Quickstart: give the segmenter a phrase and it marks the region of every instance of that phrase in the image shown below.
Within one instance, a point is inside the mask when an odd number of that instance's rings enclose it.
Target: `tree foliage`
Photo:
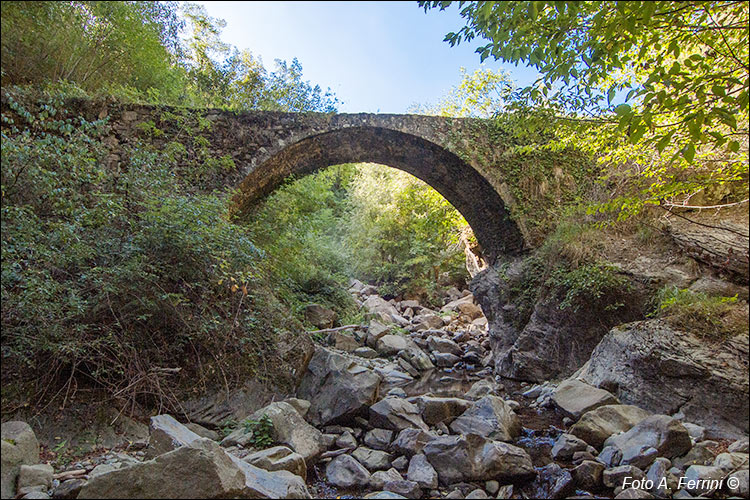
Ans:
[[[444,285],[463,285],[466,277],[462,247],[458,243],[459,235],[468,228],[464,219],[443,197],[423,182],[404,172],[374,164],[347,164],[332,167],[287,184],[270,196],[251,218],[254,240],[265,252],[279,291],[297,311],[310,302],[322,303],[337,310],[342,317],[355,314],[349,295],[342,292],[351,276],[380,285],[382,293],[395,296],[414,295],[437,303],[441,298],[439,292]]]
[[[23,2],[9,1],[2,4],[2,84],[38,84],[48,81],[70,81],[85,89],[96,89],[104,85],[115,84],[130,86],[142,91],[152,88],[174,91],[178,76],[173,66],[179,47],[179,33],[183,25],[175,2],[152,2],[144,1],[122,2]]]
[[[688,200],[700,192],[707,203],[733,203],[747,198],[748,64],[748,4],[734,1],[649,2],[537,1],[513,1],[509,2],[458,2],[467,25],[445,37],[451,45],[482,38],[487,43],[476,49],[482,59],[489,57],[533,66],[543,75],[536,83],[514,94],[515,109],[547,109],[561,128],[560,139],[587,148],[609,162],[632,165],[626,172],[633,184],[631,192],[603,207],[627,214],[637,212],[644,202],[695,205]],[[426,9],[447,7],[453,2],[419,2]]]
[[[203,6],[187,3],[180,5],[173,2],[111,2],[89,1],[61,2],[9,2],[2,2],[2,85],[47,84],[65,82],[90,94],[94,93],[150,103],[200,107],[220,107],[228,109],[256,109],[290,111],[335,111],[338,101],[332,93],[303,79],[301,65],[295,58],[291,64],[278,60],[270,73],[249,50],[239,50],[220,39],[226,21],[210,17]]]

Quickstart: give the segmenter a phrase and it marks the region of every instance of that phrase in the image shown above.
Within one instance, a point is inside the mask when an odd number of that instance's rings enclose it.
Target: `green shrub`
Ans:
[[[747,332],[747,311],[738,306],[738,297],[710,296],[704,293],[679,288],[675,286],[668,286],[659,290],[657,297],[657,306],[651,316],[664,318],[676,328],[691,332],[708,339],[719,340]]]
[[[556,290],[561,295],[560,309],[572,308],[576,312],[582,307],[598,303],[604,305],[604,309],[609,311],[618,309],[623,306],[621,300],[624,292],[630,289],[629,280],[618,273],[618,269],[611,265],[597,262],[584,264],[572,269],[565,266],[555,267],[545,284]]]
[[[62,103],[51,96],[46,103],[24,104],[8,95],[13,113],[3,113],[2,144],[2,336],[3,380],[14,373],[25,373],[22,379],[36,385],[28,390],[40,398],[52,396],[50,389],[61,383],[90,384],[126,401],[174,403],[173,391],[183,383],[192,390],[219,381],[224,385],[275,370],[280,374],[285,365],[275,362],[277,338],[300,327],[287,317],[269,290],[260,262],[263,255],[253,242],[249,230],[228,220],[228,194],[196,192],[190,181],[180,177],[171,158],[144,145],[123,153],[128,162],[114,171],[105,164],[105,151],[99,140],[100,123],[90,122],[59,118]]]
[[[251,443],[257,448],[263,449],[268,448],[274,445],[275,441],[273,437],[274,431],[273,423],[268,415],[264,414],[258,420],[251,419],[247,419],[243,422],[243,426],[246,432],[251,432],[252,436]]]

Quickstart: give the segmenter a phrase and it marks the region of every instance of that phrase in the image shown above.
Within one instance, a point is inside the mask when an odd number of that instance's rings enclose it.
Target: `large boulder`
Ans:
[[[613,328],[604,338],[591,355],[591,359],[581,371],[579,377],[587,383],[613,391],[623,403],[634,404],[655,413],[671,413],[678,407],[687,420],[704,426],[710,433],[738,438],[748,434],[749,426],[747,416],[750,411],[749,384],[748,338],[746,334],[727,339],[719,347],[704,341],[695,335],[674,329],[660,319],[632,323]]]
[[[344,418],[366,414],[368,407],[374,403],[380,383],[381,377],[372,370],[356,361],[360,358],[346,356],[316,345],[315,351],[308,365],[297,392],[298,397],[312,402],[307,415],[308,421],[317,426],[325,425]]]
[[[640,450],[651,448],[657,449],[658,456],[669,458],[679,457],[685,454],[691,449],[692,445],[688,431],[677,419],[666,415],[652,415],[642,420],[626,432],[612,436],[604,442],[604,447],[613,446],[621,450],[625,461],[629,451],[636,453]]]
[[[553,403],[566,415],[574,419],[578,419],[585,413],[598,407],[606,405],[617,404],[617,399],[609,392],[592,386],[575,379],[568,379],[559,384],[553,393],[552,398]]]
[[[411,427],[415,427],[422,430],[427,431],[428,427],[423,421],[417,406],[401,398],[395,397],[387,397],[370,407],[370,418],[369,422],[371,426],[395,431],[399,431]]]
[[[238,497],[261,498],[310,498],[309,494],[302,478],[286,471],[270,472],[255,467],[227,454],[219,445],[209,439],[201,438],[187,446],[183,446],[150,460],[92,477],[81,490],[77,498],[219,498]]]
[[[162,414],[150,418],[150,433],[149,442],[146,452],[147,458],[152,458],[183,446],[186,446],[201,438],[198,434],[192,431],[168,414]]]
[[[614,434],[626,431],[651,414],[647,411],[632,405],[605,405],[585,413],[570,429],[570,433],[582,439],[597,449],[601,449],[605,440]]]
[[[1,428],[1,444],[2,448],[1,459],[2,463],[0,484],[1,490],[1,498],[5,499],[15,497],[16,491],[16,481],[21,465],[33,465],[39,463],[39,444],[33,431],[27,423],[20,421],[3,422]]]
[[[528,276],[535,270],[528,268],[522,257],[505,259],[477,274],[472,281],[471,289],[488,320],[495,373],[511,379],[535,382],[570,376],[588,360],[593,350],[612,326],[642,317],[646,294],[635,292],[620,300],[625,305],[614,310],[607,310],[608,302],[590,303],[575,312],[560,307],[560,299],[550,294],[543,295],[535,304],[529,304],[526,294],[528,289]]]
[[[490,440],[476,434],[464,435],[441,436],[433,439],[424,446],[423,452],[430,464],[434,467],[438,474],[440,483],[445,485],[463,481],[474,481],[495,480],[509,482],[526,480],[535,476],[535,470],[528,454],[523,449],[506,443]]]
[[[267,416],[273,424],[273,438],[276,442],[287,445],[294,451],[302,456],[308,464],[324,450],[322,433],[317,429],[306,422],[291,404],[284,402],[274,402],[258,410],[250,416],[250,420],[260,420],[263,416]]]
[[[521,425],[518,417],[508,404],[501,397],[489,395],[482,398],[473,403],[466,411],[451,423],[450,428],[454,433],[461,434],[474,433],[494,440],[505,441],[510,441],[521,433]]]

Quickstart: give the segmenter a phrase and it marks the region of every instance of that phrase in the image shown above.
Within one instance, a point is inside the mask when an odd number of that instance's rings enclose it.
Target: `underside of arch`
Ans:
[[[493,262],[500,254],[515,254],[523,249],[523,240],[516,224],[511,219],[501,197],[484,177],[454,154],[435,144],[413,135],[388,129],[373,127],[353,127],[333,131],[310,137],[288,146],[256,168],[242,181],[236,200],[237,214],[246,214],[255,203],[269,194],[291,176],[301,177],[333,165],[364,162],[377,163],[402,170],[415,176],[435,189],[464,216],[474,232],[487,258]]]

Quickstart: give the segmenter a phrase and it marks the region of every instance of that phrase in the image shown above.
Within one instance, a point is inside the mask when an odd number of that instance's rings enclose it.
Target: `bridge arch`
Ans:
[[[521,233],[509,214],[499,194],[481,174],[454,154],[434,143],[412,134],[380,127],[364,126],[343,128],[307,137],[285,147],[254,168],[241,183],[235,199],[237,215],[246,214],[254,204],[277,188],[290,176],[300,177],[330,166],[347,163],[377,163],[402,170],[420,179],[435,189],[462,214],[473,230],[486,258],[492,263],[501,254],[517,254],[525,246]]]

